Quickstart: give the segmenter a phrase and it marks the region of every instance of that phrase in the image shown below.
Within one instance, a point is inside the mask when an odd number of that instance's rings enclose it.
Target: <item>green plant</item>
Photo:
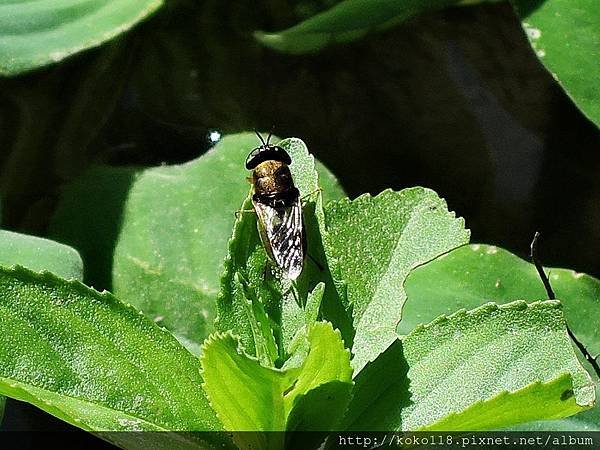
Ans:
[[[87,275],[96,279],[113,279],[114,294],[97,292],[76,280],[81,262],[76,252],[62,250],[43,263],[50,272],[36,273],[42,263],[5,252],[5,261],[19,262],[20,266],[0,268],[0,393],[30,403],[74,425],[90,431],[131,430],[217,431],[222,430],[477,430],[512,426],[534,420],[566,418],[594,406],[595,392],[593,381],[578,360],[566,330],[562,301],[571,329],[595,352],[598,338],[575,303],[597,310],[600,281],[564,271],[550,273],[562,302],[546,299],[530,265],[495,247],[468,246],[469,232],[435,193],[422,187],[347,200],[331,174],[316,163],[299,138],[279,142],[292,156],[291,170],[302,193],[321,185],[324,191],[308,198],[304,211],[310,253],[323,267],[309,262],[295,285],[281,277],[265,274],[266,253],[259,240],[254,214],[233,215],[248,203],[242,160],[256,142],[252,133],[224,137],[209,153],[187,164],[136,170],[125,197],[113,196],[111,205],[106,191],[120,192],[108,168],[95,168],[83,176],[97,179],[94,187],[76,182],[70,187],[55,215],[52,235],[81,249],[86,261],[96,260]],[[162,434],[155,448],[200,448],[220,445],[247,448],[282,448],[285,444],[280,434],[238,434],[230,442],[226,435]],[[122,222],[112,258],[100,254],[116,236],[94,234],[103,207],[119,213]],[[104,435],[124,448],[138,448],[145,435]],[[93,200],[102,194],[106,200],[101,205]]]
[[[102,435],[124,448],[281,448],[289,444],[281,434],[225,434],[222,430],[315,430],[315,449],[330,430],[600,430],[600,407],[594,406],[598,377],[600,280],[566,269],[545,269],[559,301],[547,292],[534,265],[496,246],[469,243],[470,233],[434,191],[410,185],[431,185],[465,216],[479,239],[521,252],[530,233],[542,226],[549,260],[598,274],[598,158],[600,14],[593,0],[321,0],[272,1],[170,0],[0,0],[0,191],[5,231],[0,231],[0,394],[26,401],[73,425],[93,432],[112,430],[178,430],[184,433]],[[303,136],[319,158],[335,169],[351,198],[363,192],[383,192],[350,200],[333,174],[311,156],[299,138],[282,141],[293,157],[295,181],[307,197],[304,213],[310,256],[296,285],[269,272],[253,214],[233,214],[250,206],[242,162],[256,142],[254,134],[234,134],[254,127],[267,128],[275,123],[280,134]],[[227,135],[209,153],[207,135]],[[186,429],[218,432],[188,434]]]

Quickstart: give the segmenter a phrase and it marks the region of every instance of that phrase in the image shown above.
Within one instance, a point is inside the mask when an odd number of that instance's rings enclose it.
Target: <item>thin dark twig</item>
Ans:
[[[538,256],[538,242],[540,235],[540,233],[536,231],[533,239],[531,243],[531,259],[544,285],[549,299],[553,300],[557,299],[552,288],[548,277],[545,272]],[[567,324],[566,327],[569,336],[583,355],[593,368],[596,374],[600,379],[600,365],[599,365],[596,357],[593,357],[581,342],[577,338]]]
[[[552,288],[549,280],[538,257],[538,242],[540,235],[540,233],[536,231],[530,246],[531,251],[530,255],[532,261],[535,266],[539,276],[543,283],[547,293],[549,300],[555,300],[556,298],[555,294]]]
[[[600,365],[598,364],[597,357],[593,357],[581,342],[577,339],[567,324],[567,331],[569,336],[573,341],[582,354],[583,354],[594,370],[599,379],[600,377]]]

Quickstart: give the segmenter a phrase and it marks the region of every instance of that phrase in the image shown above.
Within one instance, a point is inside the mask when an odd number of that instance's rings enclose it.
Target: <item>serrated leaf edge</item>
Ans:
[[[135,308],[132,304],[122,302],[113,294],[107,290],[99,291],[91,287],[76,279],[66,279],[46,270],[37,272],[20,265],[14,265],[10,266],[0,266],[0,273],[3,272],[20,279],[24,275],[29,277],[31,281],[37,281],[45,283],[63,283],[68,286],[79,291],[93,296],[107,302],[107,304],[112,304],[123,307],[128,310],[139,315],[144,315],[142,311]],[[154,324],[155,327],[172,335],[166,328],[157,326],[153,321],[147,318],[148,322]]]
[[[541,308],[558,309],[562,309],[562,303],[558,300],[541,300],[529,303],[523,300],[516,300],[512,302],[499,305],[494,302],[488,302],[476,308],[469,310],[462,308],[449,315],[443,314],[437,317],[430,322],[425,324],[419,324],[408,334],[400,339],[403,340],[438,325],[452,321],[462,317],[484,314],[488,314],[494,311],[501,310],[524,310]],[[566,325],[564,317],[560,320]]]

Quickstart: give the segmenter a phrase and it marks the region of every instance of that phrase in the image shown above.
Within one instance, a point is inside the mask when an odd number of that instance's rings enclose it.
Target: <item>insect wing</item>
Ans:
[[[303,238],[302,215],[301,201],[298,195],[289,206],[275,208],[260,202],[253,201],[258,218],[260,235],[264,245],[269,255],[291,280],[295,279],[301,274],[304,259],[302,242]]]

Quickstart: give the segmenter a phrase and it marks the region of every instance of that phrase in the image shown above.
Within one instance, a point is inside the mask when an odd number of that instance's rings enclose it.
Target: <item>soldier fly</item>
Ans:
[[[302,271],[306,246],[306,239],[303,227],[302,212],[302,205],[299,190],[295,187],[289,166],[292,162],[291,158],[284,148],[270,143],[271,132],[266,140],[256,131],[262,145],[252,150],[246,161],[246,169],[253,170],[251,180],[253,188],[252,203],[257,216],[258,231],[262,242],[271,260],[280,267],[289,279],[294,280],[299,276]]]

